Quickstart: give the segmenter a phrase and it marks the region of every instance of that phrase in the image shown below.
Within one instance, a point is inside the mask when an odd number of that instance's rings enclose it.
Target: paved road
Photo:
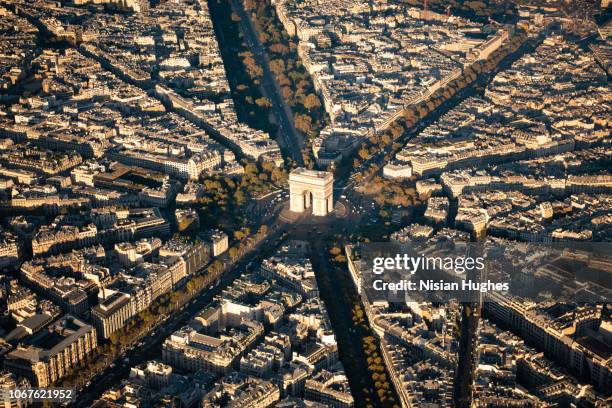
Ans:
[[[120,382],[123,378],[127,378],[131,367],[156,358],[160,358],[162,344],[169,335],[186,324],[199,312],[211,302],[213,298],[217,295],[235,279],[247,271],[249,265],[256,260],[261,260],[271,254],[278,244],[278,240],[283,232],[284,223],[276,216],[268,226],[268,237],[257,245],[238,262],[221,275],[217,283],[210,289],[205,289],[181,309],[172,313],[172,317],[164,319],[159,326],[144,336],[145,338],[140,345],[129,350],[115,360],[113,368],[108,367],[93,378],[90,386],[79,392],[78,399],[71,406],[78,408],[83,408],[87,407],[104,392]],[[124,365],[123,360],[129,358],[129,363]]]
[[[262,87],[266,96],[271,100],[273,113],[279,126],[279,132],[292,158],[298,165],[302,166],[303,162],[301,148],[302,142],[302,137],[296,130],[293,123],[291,110],[282,97],[279,86],[269,67],[269,59],[265,50],[260,41],[254,26],[249,15],[244,8],[240,0],[230,0],[234,11],[241,17],[241,25],[245,40],[252,51],[256,61],[263,69]]]
[[[356,360],[351,368],[356,371],[348,373],[349,379],[360,398],[363,397],[362,388],[369,385],[362,377],[367,375],[359,350],[360,345],[355,336],[354,327],[348,318],[351,314],[350,305],[346,300],[333,295],[341,292],[342,288],[327,258],[316,256],[326,251],[323,241],[338,233],[347,236],[358,231],[362,216],[349,212],[348,218],[340,219],[329,217],[316,221],[307,217],[292,226],[285,225],[276,215],[270,214],[269,238],[264,241],[258,251],[254,251],[222,277],[221,284],[199,296],[179,314],[163,323],[156,331],[157,335],[149,336],[136,351],[130,351],[124,356],[130,359],[130,366],[159,356],[162,343],[167,335],[187,322],[208,303],[224,287],[243,272],[250,261],[263,258],[278,245],[277,240],[284,228],[288,228],[290,238],[310,241],[313,251],[310,255],[320,278],[324,275],[327,281],[322,290],[323,299],[329,307],[336,335],[340,345],[341,360]],[[282,135],[296,162],[302,164],[299,137],[287,112],[288,108],[282,99],[277,85],[269,69],[268,61],[248,15],[238,0],[231,0],[235,10],[241,17],[246,40],[264,70],[263,87],[273,106],[273,111],[280,125]],[[122,366],[102,372],[92,386],[79,396],[79,402],[74,405],[80,407],[88,406],[95,397],[128,375],[129,366]],[[467,380],[473,372],[469,363],[473,349],[473,338],[477,322],[477,316],[467,316],[465,307],[463,313],[461,338],[464,358],[467,362],[462,365],[464,371],[463,375]],[[474,84],[464,89],[440,107],[416,128],[401,137],[402,142],[408,140],[421,129],[469,95],[474,92]],[[359,195],[354,189],[354,183],[347,173],[335,181],[335,200],[344,193],[350,202],[354,202]],[[392,148],[388,146],[384,150],[376,153],[362,164],[359,169],[354,169],[352,175],[373,162],[382,165],[384,154]],[[470,391],[464,382],[459,381],[461,388]],[[359,399],[356,405],[361,406],[364,401]],[[280,210],[280,203],[274,210]],[[469,400],[469,395],[464,398]]]
[[[340,279],[337,275],[338,271],[330,264],[329,257],[319,255],[328,251],[324,242],[311,238],[309,242],[311,251],[309,255],[319,283],[320,294],[325,303],[338,344],[339,359],[343,362],[352,393],[355,399],[355,407],[366,407],[366,390],[374,389],[374,384],[371,378],[371,374],[368,370],[366,357],[362,348],[362,338],[352,320],[352,304],[343,287],[340,283]]]

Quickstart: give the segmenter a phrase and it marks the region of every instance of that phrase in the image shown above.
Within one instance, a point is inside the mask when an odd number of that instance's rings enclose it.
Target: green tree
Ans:
[[[296,129],[297,129],[303,133],[306,134],[312,129],[312,121],[310,117],[306,115],[302,114],[299,114],[295,115],[295,125]]]
[[[242,190],[239,190],[238,188],[234,194],[234,199],[236,203],[238,206],[243,205],[246,201],[246,197]]]
[[[278,76],[284,73],[285,71],[285,63],[283,60],[279,59],[274,59],[269,62],[270,69],[274,74]]]
[[[256,98],[255,102],[258,106],[268,108],[272,106],[271,101],[266,97],[261,97],[257,99]]]
[[[310,111],[313,111],[314,109],[318,109],[321,105],[319,97],[315,94],[311,93],[304,98],[304,102],[303,103],[304,107]]]
[[[339,255],[341,253],[341,249],[338,247],[333,247],[329,250],[330,254],[335,255]]]
[[[286,45],[279,43],[275,43],[277,44],[272,44],[269,48],[269,49],[272,53],[285,55],[285,54],[289,53],[289,49]]]
[[[289,86],[283,86],[281,89],[281,93],[284,100],[287,101],[291,101],[293,98],[294,94],[292,90]]]

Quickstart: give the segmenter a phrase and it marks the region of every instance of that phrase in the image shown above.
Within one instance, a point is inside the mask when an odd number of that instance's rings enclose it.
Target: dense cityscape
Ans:
[[[612,163],[610,63],[612,59],[612,22],[609,0],[500,0],[0,0],[0,407],[58,406],[111,408],[160,407],[320,408],[325,407],[600,408],[612,406]],[[466,298],[434,291],[412,295],[397,289],[378,291],[372,258],[412,250],[424,259],[476,252],[486,260],[488,279],[512,283],[510,289]],[[441,266],[426,277],[458,279],[454,270]],[[64,390],[51,398],[39,391]]]

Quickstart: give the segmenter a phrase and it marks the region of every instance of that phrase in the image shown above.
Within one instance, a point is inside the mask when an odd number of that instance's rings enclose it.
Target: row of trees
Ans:
[[[444,87],[438,90],[427,99],[414,106],[405,109],[402,116],[381,135],[372,135],[364,142],[353,161],[353,165],[356,169],[372,156],[380,152],[385,151],[383,162],[389,162],[393,156],[402,146],[397,140],[410,129],[414,128],[416,124],[427,116],[445,102],[453,97],[461,90],[476,80],[479,74],[492,72],[505,57],[518,49],[525,39],[525,33],[519,32],[513,37],[508,45],[501,47],[490,55],[487,60],[479,61],[464,69],[462,75],[450,82]],[[375,163],[371,163],[357,178],[370,178],[381,168]]]
[[[367,367],[374,385],[374,392],[379,404],[386,407],[398,407],[393,390],[388,378],[388,374],[379,350],[375,337],[370,334],[370,329],[366,322],[365,313],[358,301],[354,303],[352,320],[354,325],[360,329],[363,333],[361,337],[363,351],[367,362]],[[371,398],[366,396],[366,406],[373,407]],[[365,394],[369,394],[369,390],[364,390]]]
[[[364,375],[369,376],[361,381],[361,391],[364,396],[365,407],[399,407],[396,401],[394,389],[387,379],[388,374],[380,356],[364,311],[358,295],[354,289],[354,284],[347,269],[347,259],[342,250],[344,236],[336,236],[333,245],[328,250],[329,257],[334,265],[335,274],[343,300],[347,305],[352,316],[352,323],[349,327],[353,328],[355,347],[356,349],[352,358],[364,361]]]
[[[267,225],[261,225],[256,234],[252,234],[249,228],[245,227],[239,230],[234,232],[234,237],[236,240],[236,244],[229,248],[228,253],[230,259],[232,263],[239,259],[243,256],[266,236],[267,232]]]
[[[389,162],[393,156],[402,146],[398,139],[407,131],[414,128],[417,123],[462,89],[475,81],[479,74],[489,74],[495,71],[503,59],[518,49],[525,41],[525,34],[519,31],[506,46],[502,47],[495,52],[485,61],[479,61],[466,68],[460,76],[432,95],[428,100],[405,110],[403,117],[399,118],[383,135],[371,135],[363,144],[352,163],[355,168],[362,166],[364,162],[380,152],[384,152],[383,163]],[[389,180],[377,175],[381,167],[374,160],[361,172],[356,175],[356,181],[361,183],[360,191],[373,196],[375,201],[381,208],[379,214],[382,219],[386,220],[385,225],[389,224],[388,220],[391,215],[393,206],[413,207],[421,205],[423,200],[418,197],[414,187],[414,180]]]
[[[277,17],[274,9],[267,0],[244,0],[245,8],[251,12],[252,18],[257,28],[260,40],[266,47],[270,58],[270,69],[280,87],[282,97],[291,108],[296,129],[304,135],[304,159],[307,163],[311,161],[311,141],[327,123],[327,117],[320,98],[315,91],[313,82],[297,54],[297,44],[287,33]]]
[[[231,89],[239,120],[254,128],[270,132],[274,132],[275,126],[269,121],[270,107],[262,93],[259,86],[263,70],[255,61],[252,54],[242,39],[242,34],[240,30],[239,16],[232,12],[229,0],[211,1],[209,7],[216,31],[220,33],[221,45],[220,49],[223,59],[226,73]]]
[[[404,207],[414,206],[419,204],[419,199],[414,186],[414,180],[405,180],[399,181],[387,179],[377,175],[363,185],[362,189],[364,193],[374,196],[374,200],[380,207],[389,206],[395,206],[400,205]]]
[[[383,406],[398,407],[398,406],[395,400],[391,385],[389,381],[387,372],[374,337],[372,336],[367,336],[362,338],[363,342],[362,347],[367,357],[368,369],[371,373],[371,377],[374,382],[374,389],[379,399]]]
[[[184,287],[178,288],[157,298],[148,309],[142,311],[128,322],[126,326],[110,335],[109,342],[104,342],[99,344],[93,357],[83,365],[74,369],[71,373],[62,380],[61,386],[68,387],[80,387],[96,374],[102,371],[109,365],[118,358],[122,351],[136,344],[144,336],[148,333],[167,316],[178,310],[213,282],[232,265],[264,239],[268,231],[266,225],[261,225],[258,230],[253,234],[249,228],[242,228],[234,232],[235,243],[229,248],[229,263],[224,263],[217,259],[210,263],[202,273],[191,277]]]

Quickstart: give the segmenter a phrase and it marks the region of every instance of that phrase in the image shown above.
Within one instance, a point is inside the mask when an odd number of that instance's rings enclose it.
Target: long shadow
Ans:
[[[320,240],[309,240],[311,251],[309,255],[316,275],[321,297],[324,301],[332,323],[338,344],[339,357],[344,367],[355,403],[355,407],[364,407],[368,404],[378,407],[388,406],[379,401],[374,389],[374,382],[368,369],[367,359],[362,346],[364,337],[372,334],[352,322],[352,299],[359,298],[350,281],[348,271],[343,268],[341,276],[337,273],[341,270],[330,263],[325,243]],[[399,401],[398,396],[394,395],[395,401]],[[371,401],[367,402],[366,398],[370,397]],[[391,378],[388,371],[387,378]]]
[[[274,134],[275,126],[269,122],[270,108],[261,107],[254,103],[255,100],[263,96],[258,86],[249,76],[243,64],[239,54],[243,52],[251,52],[248,48],[244,46],[240,34],[239,22],[232,20],[232,9],[228,0],[208,0],[208,7],[219,46],[231,92],[231,96],[235,105],[239,121],[247,124],[251,127]],[[251,98],[253,102],[248,102],[246,98]]]

